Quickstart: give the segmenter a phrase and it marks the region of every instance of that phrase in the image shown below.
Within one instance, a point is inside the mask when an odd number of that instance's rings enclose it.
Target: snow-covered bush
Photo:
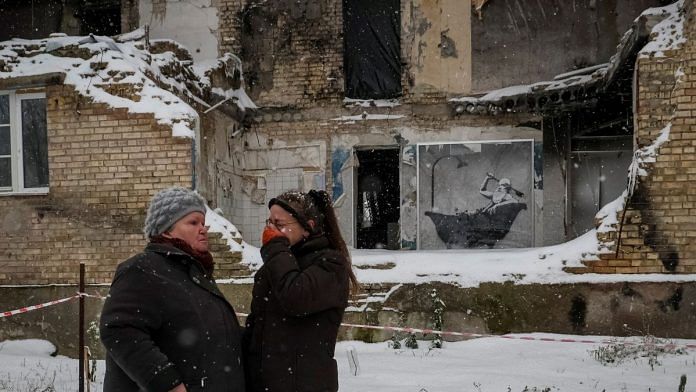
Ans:
[[[443,317],[445,308],[445,304],[439,296],[437,289],[432,289],[430,296],[433,304],[433,312],[432,319],[433,329],[437,331],[443,331]],[[442,348],[443,344],[442,335],[438,334],[434,334],[434,338],[431,344],[431,348]]]
[[[645,335],[639,343],[615,341],[609,343],[594,350],[589,350],[593,358],[604,365],[618,365],[626,361],[647,358],[649,364],[652,370],[657,366],[661,366],[660,357],[671,355],[682,355],[687,354],[685,349],[677,346],[665,339],[661,339],[651,335]]]

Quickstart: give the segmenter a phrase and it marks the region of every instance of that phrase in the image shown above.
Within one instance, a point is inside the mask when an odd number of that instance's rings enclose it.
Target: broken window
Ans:
[[[344,53],[344,63],[346,91],[346,97],[364,99],[374,99],[393,98],[401,94],[400,26],[400,2],[396,0],[375,1],[371,0],[343,0]]]
[[[44,94],[28,94],[0,93],[0,192],[4,193],[47,192],[49,183],[48,168],[48,151],[46,117],[46,103]]]

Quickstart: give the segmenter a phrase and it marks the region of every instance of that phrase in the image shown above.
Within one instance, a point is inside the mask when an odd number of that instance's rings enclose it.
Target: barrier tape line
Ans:
[[[398,332],[429,334],[434,334],[446,336],[455,336],[475,338],[488,337],[500,338],[514,340],[537,341],[571,343],[604,344],[613,344],[620,343],[629,345],[646,344],[641,342],[621,342],[610,340],[596,340],[573,339],[565,338],[561,339],[547,338],[538,338],[526,336],[520,336],[500,335],[469,333],[448,331],[442,331],[430,329],[422,329],[406,327],[378,326],[357,324],[341,323],[341,327],[354,328],[371,329]],[[24,307],[15,310],[0,312],[0,318],[9,317],[18,314],[25,313],[66,302],[82,297],[95,298],[103,300],[105,298],[97,294],[93,295],[91,294],[78,292],[73,296],[41,304]],[[696,349],[696,344],[686,344],[682,345],[674,344],[650,344],[654,347],[679,348]],[[237,316],[244,317],[249,315],[245,313],[236,313]]]
[[[566,338],[558,339],[542,337],[539,338],[527,336],[517,336],[503,335],[483,334],[443,331],[428,329],[422,329],[405,327],[378,326],[357,324],[341,323],[340,325],[344,327],[381,330],[397,332],[420,333],[424,335],[431,334],[454,336],[477,338],[487,337],[514,340],[537,341],[551,342],[572,343],[601,344],[616,344],[637,345],[642,344],[654,347],[696,349],[696,344],[675,344],[671,343],[665,344],[647,344],[643,342],[632,342],[613,340],[596,340],[574,339]],[[249,314],[241,313],[237,313],[238,316],[247,317]]]
[[[69,297],[40,304],[24,307],[15,310],[0,312],[0,318],[8,317],[19,314],[26,313],[31,311],[40,309],[55,305],[73,300],[82,297],[104,299],[104,297],[97,295],[90,294],[77,292],[76,295]]]
[[[407,328],[383,326],[376,326],[342,323],[341,326],[352,328],[359,328],[383,330],[388,331],[414,333],[420,333],[424,335],[431,334],[477,338],[487,337],[498,338],[513,340],[538,341],[550,342],[573,343],[602,344],[618,344],[616,343],[631,345],[646,344],[642,342],[632,342],[612,340],[596,340],[574,339],[566,338],[558,339],[542,337],[539,338],[527,336],[521,336],[499,335],[485,334],[467,333],[447,331],[441,331],[428,329]],[[670,344],[649,344],[653,347],[696,349],[696,344],[686,344],[682,345],[668,343]]]
[[[28,312],[66,302],[73,300],[82,296],[79,292],[78,294],[71,297],[56,300],[41,304],[24,307],[15,310],[7,311],[0,313],[0,318],[9,317],[14,315]]]

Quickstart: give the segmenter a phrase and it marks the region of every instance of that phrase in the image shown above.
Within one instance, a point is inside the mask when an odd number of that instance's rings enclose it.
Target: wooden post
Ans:
[[[85,334],[84,327],[84,296],[80,295],[79,300],[79,326],[78,330],[79,336],[79,342],[78,346],[79,356],[79,392],[85,392],[85,358],[84,341],[85,343],[84,334]],[[85,264],[80,262],[79,273],[79,292],[80,294],[84,293],[85,287],[84,281],[85,271]]]
[[[85,345],[83,348],[84,356],[83,367],[84,365],[84,373],[83,371],[85,382],[85,392],[90,392],[91,386],[90,388],[90,383],[92,380],[92,375],[90,369],[89,364],[91,357],[91,352],[89,346]]]

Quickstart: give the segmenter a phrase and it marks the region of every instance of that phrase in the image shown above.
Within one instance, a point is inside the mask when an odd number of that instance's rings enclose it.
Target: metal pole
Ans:
[[[78,347],[79,355],[79,392],[84,392],[85,381],[84,364],[85,355],[84,348],[84,297],[80,295],[79,300],[79,343]],[[84,293],[85,287],[84,281],[85,273],[85,264],[80,262],[79,273],[79,293]]]
[[[449,158],[453,158],[457,159],[458,163],[457,168],[460,168],[464,166],[467,166],[467,163],[463,161],[457,156],[447,155],[449,156],[443,156],[435,160],[435,161],[432,166],[431,171],[431,209],[435,210],[434,209],[434,186],[435,180],[434,175],[435,171],[435,167],[442,159]]]

